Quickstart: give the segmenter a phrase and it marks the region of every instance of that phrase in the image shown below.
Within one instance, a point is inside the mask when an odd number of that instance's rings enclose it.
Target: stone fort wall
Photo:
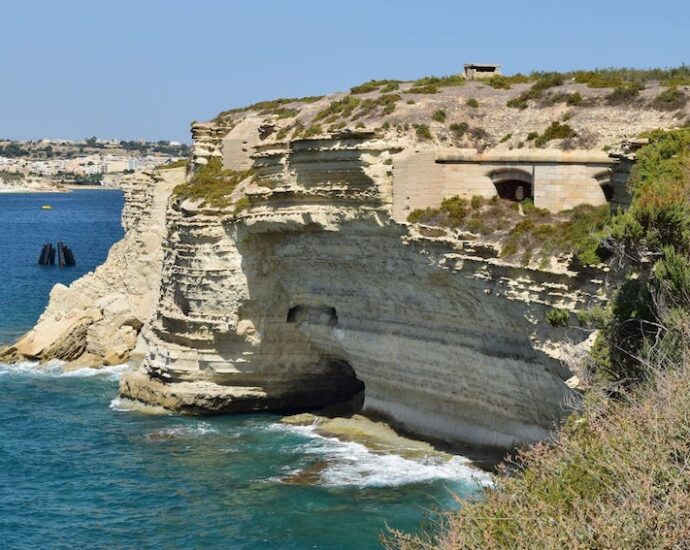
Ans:
[[[625,188],[632,164],[631,161],[612,157],[600,151],[562,151],[558,150],[494,151],[479,153],[475,150],[438,149],[434,150],[409,150],[397,155],[393,162],[393,217],[399,221],[405,220],[412,210],[439,206],[443,199],[456,195],[469,198],[476,195],[488,198],[498,195],[497,186],[503,184],[523,185],[534,200],[535,206],[555,212],[572,208],[581,204],[600,205],[610,203],[626,207],[630,198]]]

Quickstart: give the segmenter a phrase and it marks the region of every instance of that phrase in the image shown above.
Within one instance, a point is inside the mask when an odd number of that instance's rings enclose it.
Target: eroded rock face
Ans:
[[[386,416],[409,430],[431,437],[504,447],[543,438],[564,414],[564,404],[573,394],[565,381],[573,375],[558,361],[567,341],[576,346],[586,335],[552,327],[543,320],[550,307],[577,308],[606,299],[601,274],[539,271],[506,265],[493,253],[452,237],[424,238],[414,227],[391,220],[393,158],[400,150],[369,136],[348,135],[337,139],[306,140],[260,148],[255,158],[256,180],[244,189],[251,206],[237,216],[172,200],[169,208],[160,295],[153,321],[143,332],[148,353],[140,370],[122,379],[121,396],[193,413],[295,409],[325,406],[365,389],[364,410]]]
[[[0,361],[63,359],[70,362],[72,367],[109,365],[127,362],[136,346],[139,333],[150,318],[158,291],[163,253],[161,243],[164,233],[164,220],[168,198],[173,187],[184,180],[184,169],[174,169],[145,174],[137,174],[123,180],[125,204],[122,216],[122,224],[126,231],[124,238],[113,246],[105,263],[68,286],[58,284],[52,289],[49,304],[34,328],[13,345],[0,352]]]

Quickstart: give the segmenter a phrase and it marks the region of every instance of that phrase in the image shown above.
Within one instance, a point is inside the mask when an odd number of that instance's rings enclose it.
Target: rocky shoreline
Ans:
[[[416,117],[457,97],[445,92],[405,103],[396,114],[404,124],[372,127],[382,121],[369,113],[357,128],[317,128],[307,136],[297,128],[289,139],[278,125],[318,121],[322,111],[345,105],[340,95],[299,104],[298,122],[284,122],[279,110],[263,106],[227,112],[210,122],[194,124],[192,167],[137,174],[125,180],[124,240],[114,246],[105,264],[69,287],[55,286],[48,308],[32,331],[0,355],[4,360],[61,358],[76,366],[131,362],[137,369],[122,378],[121,398],[189,414],[320,409],[364,391],[363,414],[389,419],[404,431],[432,440],[503,449],[548,438],[579,401],[577,387],[584,375],[571,366],[592,343],[591,333],[547,320],[553,309],[568,317],[605,303],[618,280],[605,266],[584,267],[567,254],[542,265],[505,258],[490,240],[469,232],[441,230],[406,221],[400,193],[423,195],[432,185],[451,185],[449,179],[434,180],[450,157],[433,155],[450,144],[442,132],[431,141],[420,135]],[[468,154],[469,137],[451,145],[465,148],[452,162],[501,162],[526,156],[504,151],[516,145],[497,140],[495,133],[524,119],[525,112],[498,107],[505,91],[484,92],[489,110],[460,106],[476,124],[480,119],[498,124],[474,146],[503,150],[500,155]],[[237,178],[221,203],[206,202],[202,195],[172,190],[212,163]],[[615,121],[627,107],[605,105],[599,97],[568,120],[586,125],[594,112],[604,113],[592,142],[620,139],[627,132]],[[672,114],[650,110],[638,102],[634,130],[670,123]],[[607,157],[600,152],[583,154],[542,151],[540,156],[572,163],[581,157]],[[565,106],[557,102],[538,107],[539,120],[561,116]],[[378,108],[378,101],[348,97],[353,105]],[[594,177],[582,170],[580,183],[590,185]],[[469,83],[461,94],[475,93],[478,86]],[[596,178],[609,179],[613,170],[605,169]],[[492,180],[478,174],[483,185]]]

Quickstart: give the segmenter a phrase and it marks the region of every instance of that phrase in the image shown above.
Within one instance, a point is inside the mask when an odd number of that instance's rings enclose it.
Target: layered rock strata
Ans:
[[[133,175],[123,180],[122,187],[125,196],[122,223],[126,233],[123,239],[113,246],[105,263],[68,286],[58,284],[52,289],[48,306],[33,329],[12,346],[0,352],[0,360],[9,361],[24,359],[40,360],[57,359],[68,361],[72,367],[118,364],[128,360],[138,341],[140,332],[150,319],[158,292],[163,253],[161,245],[167,201],[173,187],[184,180],[184,169],[171,169]]]
[[[254,157],[255,179],[243,188],[251,206],[237,215],[173,199],[168,214],[160,300],[145,339],[149,352],[140,369],[122,379],[121,396],[192,413],[313,408],[340,401],[365,388],[364,411],[389,417],[407,429],[428,437],[505,447],[545,437],[564,414],[564,404],[573,395],[565,381],[572,376],[558,357],[571,345],[581,344],[587,334],[551,327],[544,316],[551,307],[580,308],[606,299],[602,273],[562,270],[558,273],[525,269],[501,262],[493,250],[481,248],[453,234],[425,238],[418,228],[391,219],[393,159],[401,150],[366,133],[346,132],[331,138],[259,145]]]

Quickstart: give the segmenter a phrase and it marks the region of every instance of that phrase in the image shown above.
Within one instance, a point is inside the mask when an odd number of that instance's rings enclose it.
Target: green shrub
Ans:
[[[515,75],[508,76],[504,75],[495,75],[488,79],[482,80],[482,82],[487,84],[492,87],[496,89],[510,89],[513,84],[525,83],[530,81],[530,78],[520,74]]]
[[[477,99],[475,98],[468,98],[465,104],[469,107],[472,108],[477,108],[479,107],[479,103]]]
[[[421,534],[408,535],[393,531],[387,547],[400,550],[529,549],[633,548],[658,549],[684,548],[690,536],[687,508],[690,504],[690,471],[684,466],[690,442],[687,413],[690,408],[690,367],[682,362],[672,372],[661,372],[638,390],[618,400],[607,399],[608,388],[596,387],[585,396],[583,409],[568,419],[558,435],[523,451],[505,467],[501,468],[492,485],[475,498],[460,499],[458,508],[425,525]],[[659,362],[665,368],[669,362]]]
[[[315,124],[313,124],[308,128],[304,131],[303,138],[306,139],[322,134],[322,129],[321,125]]]
[[[526,137],[527,141],[530,141],[534,140],[539,137],[539,133],[534,131],[530,131]]]
[[[661,110],[675,110],[684,107],[687,102],[687,96],[675,86],[672,86],[657,95],[653,102],[654,107]]]
[[[314,121],[326,120],[326,122],[333,122],[339,118],[349,118],[353,112],[361,103],[361,99],[350,95],[348,95],[342,99],[334,101],[327,107],[316,114]]]
[[[546,313],[546,319],[552,326],[557,327],[564,327],[568,326],[570,314],[568,310],[557,308],[553,308]]]
[[[417,94],[434,94],[439,93],[440,89],[436,85],[428,84],[426,85],[416,85],[408,89],[406,93]]]
[[[249,199],[245,196],[244,196],[238,200],[235,205],[235,207],[233,213],[236,215],[248,208],[249,208],[250,204],[250,203]]]
[[[574,92],[574,93],[567,94],[566,99],[566,101],[567,105],[572,106],[580,105],[582,103],[583,99],[582,95],[578,92]]]
[[[546,145],[549,141],[557,139],[565,139],[578,136],[574,129],[567,124],[561,124],[557,121],[554,121],[542,134],[535,139],[535,144],[539,147]]]
[[[499,141],[499,143],[504,143],[511,139],[512,135],[511,133],[504,135]]]
[[[299,114],[299,110],[292,108],[280,108],[275,110],[272,114],[277,115],[278,119],[293,118]]]
[[[380,92],[384,94],[393,92],[399,90],[400,87],[399,82],[395,81],[390,81],[390,82],[380,89]]]
[[[230,115],[253,110],[258,112],[263,115],[276,114],[280,114],[286,104],[302,103],[307,104],[317,102],[325,96],[306,96],[308,97],[294,98],[282,98],[273,100],[257,102],[246,107],[233,109],[221,112],[214,120],[217,121],[222,119]]]
[[[230,195],[238,184],[253,174],[253,170],[237,171],[222,168],[222,161],[217,157],[212,157],[207,164],[197,169],[189,181],[175,187],[172,194],[179,202],[189,199],[210,207],[219,208],[225,208],[231,205]]]
[[[460,123],[454,123],[449,126],[450,131],[453,133],[454,137],[458,139],[462,138],[467,131],[470,126],[465,122]]]
[[[462,86],[466,84],[464,76],[456,74],[454,75],[439,77],[425,77],[414,81],[414,85],[423,87],[426,86],[433,86],[437,88],[450,87]]]
[[[419,139],[425,140],[429,140],[434,139],[428,126],[420,124],[415,126],[416,134]]]
[[[371,114],[381,107],[383,107],[381,115],[386,116],[394,112],[398,101],[402,98],[397,94],[383,94],[376,98],[369,98],[364,100],[359,103],[359,107],[352,116],[352,120],[355,120]]]
[[[481,82],[485,83],[495,89],[510,89],[511,85],[509,79],[502,75],[496,75],[484,80]]]
[[[305,128],[301,121],[298,121],[294,124],[292,128],[292,133],[291,138],[293,139],[297,139],[302,136],[302,135],[305,131]]]
[[[528,100],[534,100],[540,98],[546,90],[563,84],[563,78],[560,74],[554,73],[542,73],[530,88],[522,93],[518,96],[508,101],[506,106],[513,108],[517,108],[523,110],[528,107]]]
[[[479,141],[480,140],[486,140],[490,137],[488,133],[483,127],[470,127],[467,133],[475,140]]]
[[[511,108],[516,108],[522,110],[528,108],[528,104],[526,100],[520,96],[518,96],[507,101],[506,105]]]
[[[362,84],[351,88],[350,93],[356,95],[377,91],[380,87],[386,87],[381,91],[384,93],[390,92],[398,89],[400,81],[398,80],[372,80]]]
[[[447,115],[445,111],[443,110],[436,110],[432,116],[433,120],[438,122],[443,123],[447,120]]]
[[[664,69],[657,68],[651,69],[617,68],[599,69],[588,71],[576,71],[564,74],[564,77],[573,78],[576,82],[585,84],[591,88],[613,88],[622,86],[628,83],[637,83],[642,84],[646,82],[655,80],[660,81],[662,85],[666,86],[690,84],[690,68],[686,64],[679,67]]]
[[[603,329],[608,326],[612,319],[612,313],[610,308],[599,306],[597,305],[585,310],[578,311],[577,315],[580,325],[586,327],[596,329]]]
[[[627,104],[637,99],[641,90],[645,88],[641,83],[627,83],[615,87],[613,91],[608,94],[605,99],[609,105],[616,105]]]

